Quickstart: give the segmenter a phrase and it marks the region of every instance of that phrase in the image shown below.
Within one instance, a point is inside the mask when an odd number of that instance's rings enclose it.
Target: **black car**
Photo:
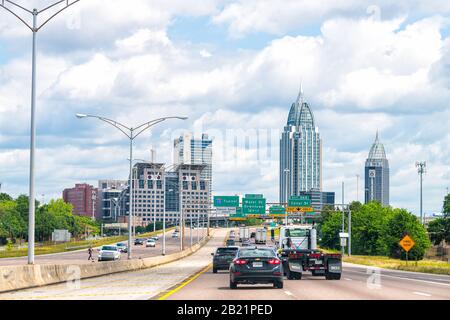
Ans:
[[[233,239],[229,239],[226,241],[226,245],[229,246],[235,246],[235,240]]]
[[[250,237],[251,238],[255,238],[256,236],[256,232],[251,232]]]
[[[234,259],[239,248],[237,247],[229,246],[227,247],[221,247],[217,248],[216,252],[211,254],[212,256],[213,254],[213,273],[217,273],[218,270],[228,270],[230,266],[230,264],[233,260]]]
[[[134,242],[135,245],[143,245],[146,239],[140,238],[136,238]]]
[[[281,262],[273,248],[265,247],[241,247],[238,251],[236,257],[232,262],[229,269],[230,273],[230,289],[236,289],[238,284],[259,284],[272,283],[275,288],[283,288],[283,270]]]

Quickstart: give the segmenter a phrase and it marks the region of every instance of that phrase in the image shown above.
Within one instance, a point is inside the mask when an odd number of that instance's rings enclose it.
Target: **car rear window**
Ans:
[[[235,254],[238,249],[239,248],[218,248],[217,250],[217,254]]]
[[[104,246],[103,245],[102,250],[115,251],[118,249],[114,246]]]
[[[239,251],[239,257],[274,257],[275,255],[274,251],[270,249],[262,249],[258,248],[256,249],[243,249]]]

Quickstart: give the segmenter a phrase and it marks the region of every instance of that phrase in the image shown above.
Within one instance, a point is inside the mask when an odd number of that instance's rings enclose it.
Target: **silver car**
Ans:
[[[114,245],[103,245],[101,249],[98,254],[98,261],[112,261],[119,260],[121,257],[121,253],[118,247]]]

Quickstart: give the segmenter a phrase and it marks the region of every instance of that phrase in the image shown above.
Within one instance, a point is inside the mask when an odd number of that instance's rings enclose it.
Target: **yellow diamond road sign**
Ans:
[[[407,252],[415,245],[415,243],[412,238],[407,235],[399,242],[399,243],[402,248]]]

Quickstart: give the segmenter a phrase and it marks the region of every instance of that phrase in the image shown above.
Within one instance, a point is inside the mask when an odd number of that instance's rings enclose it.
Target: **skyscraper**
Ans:
[[[287,124],[284,128],[280,142],[280,202],[285,202],[292,195],[300,195],[301,192],[307,192],[313,189],[322,191],[322,142],[318,129],[315,125],[314,116],[308,103],[304,101],[303,89],[301,88],[296,101],[292,105],[288,117]]]
[[[181,164],[194,165],[204,165],[206,166],[202,173],[201,178],[210,182],[209,185],[212,186],[212,141],[207,134],[202,134],[201,139],[196,139],[191,133],[187,133],[174,140],[174,164],[181,165]]]
[[[379,201],[384,206],[389,206],[389,165],[383,144],[379,142],[379,136],[377,131],[375,140],[371,148],[365,163],[365,203],[372,201]]]

